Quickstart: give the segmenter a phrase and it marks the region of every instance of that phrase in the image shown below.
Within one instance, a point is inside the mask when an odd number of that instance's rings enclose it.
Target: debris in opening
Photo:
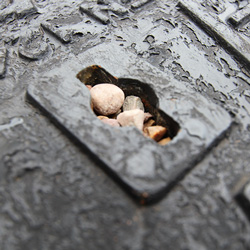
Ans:
[[[90,92],[91,96],[91,108],[100,120],[104,123],[114,127],[118,127],[133,126],[140,130],[145,136],[150,138],[162,145],[169,143],[178,132],[180,128],[179,124],[161,110],[158,107],[158,99],[154,91],[149,84],[140,82],[139,80],[124,78],[117,78],[113,76],[100,66],[96,65],[92,65],[84,69],[77,74],[77,78],[86,85]]]

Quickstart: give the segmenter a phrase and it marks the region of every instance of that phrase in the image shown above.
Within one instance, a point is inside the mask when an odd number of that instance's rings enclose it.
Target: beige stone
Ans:
[[[120,126],[119,122],[115,119],[102,119],[102,122],[111,126],[116,127],[120,127]]]
[[[119,110],[122,106],[125,98],[124,92],[118,87],[116,85],[107,83],[102,83],[104,84],[99,84],[92,87],[90,91],[91,97],[91,101],[94,109],[98,114],[107,116],[113,114],[114,114],[119,111]]]
[[[143,111],[138,109],[133,109],[135,110],[131,110],[120,113],[117,118],[118,122],[122,125],[120,126],[134,126],[141,130],[143,129],[144,113]]]

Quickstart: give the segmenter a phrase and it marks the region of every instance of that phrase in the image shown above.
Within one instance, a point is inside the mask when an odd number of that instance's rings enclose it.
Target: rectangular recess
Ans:
[[[210,101],[181,82],[168,75],[119,46],[111,43],[104,43],[88,50],[74,58],[68,60],[59,67],[47,72],[41,72],[36,81],[32,81],[27,91],[27,97],[35,106],[39,108],[68,136],[76,142],[78,146],[92,155],[94,159],[132,195],[142,203],[148,203],[156,201],[164,196],[180,179],[204,157],[211,148],[222,139],[232,124],[231,116],[223,109]],[[112,74],[118,77],[134,78],[147,83],[153,88],[159,99],[159,108],[180,124],[181,130],[168,145],[161,146],[152,140],[143,136],[141,132],[133,127],[114,128],[104,124],[99,120],[90,108],[90,96],[88,88],[76,78],[76,74],[85,67],[95,64],[101,65]]]

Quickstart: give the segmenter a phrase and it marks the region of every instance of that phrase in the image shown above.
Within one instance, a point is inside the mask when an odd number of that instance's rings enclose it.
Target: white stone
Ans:
[[[95,111],[102,115],[110,115],[115,113],[119,111],[123,104],[125,97],[124,93],[120,88],[113,84],[103,83],[104,84],[99,84],[92,87],[90,91],[92,104]]]
[[[102,122],[111,126],[116,127],[120,127],[120,126],[119,122],[115,119],[102,119]]]
[[[142,110],[136,109],[134,110],[125,111],[119,114],[117,118],[118,122],[122,125],[120,126],[134,126],[141,130],[143,129],[144,117],[144,113]]]

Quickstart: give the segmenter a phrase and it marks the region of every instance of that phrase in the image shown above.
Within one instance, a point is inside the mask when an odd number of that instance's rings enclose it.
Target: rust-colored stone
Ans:
[[[144,123],[143,131],[146,132],[145,130],[146,128],[154,125],[155,123],[156,122],[152,119],[150,119]]]
[[[96,116],[101,120],[106,119],[110,119],[106,116]]]
[[[168,144],[171,140],[171,139],[172,138],[169,137],[165,138],[161,140],[158,142],[160,145],[164,145]]]
[[[167,130],[165,127],[159,126],[150,126],[146,128],[145,127],[145,131],[148,136],[156,141],[157,141],[161,140],[164,135],[166,134]]]

